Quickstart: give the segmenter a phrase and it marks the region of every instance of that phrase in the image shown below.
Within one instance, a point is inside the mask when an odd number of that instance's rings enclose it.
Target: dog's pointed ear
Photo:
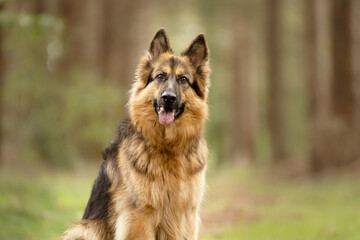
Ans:
[[[163,28],[160,28],[156,33],[149,45],[149,50],[148,50],[151,56],[151,59],[154,60],[158,59],[161,54],[171,50],[169,40]]]
[[[204,34],[199,34],[192,42],[181,54],[183,56],[188,56],[188,57],[193,65],[197,68],[203,65],[208,61],[209,57],[209,52],[205,38]]]

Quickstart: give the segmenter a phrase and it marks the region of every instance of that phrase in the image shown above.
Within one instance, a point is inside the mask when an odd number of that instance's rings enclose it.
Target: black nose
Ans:
[[[171,104],[175,102],[176,100],[176,93],[171,91],[166,91],[162,93],[161,97],[162,101],[166,104]]]

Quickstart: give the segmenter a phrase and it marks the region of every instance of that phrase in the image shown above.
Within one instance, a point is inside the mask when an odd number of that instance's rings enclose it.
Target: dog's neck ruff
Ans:
[[[134,128],[142,138],[143,138],[150,144],[148,145],[154,146],[156,150],[170,152],[176,154],[181,154],[189,148],[190,143],[202,136],[203,130],[200,126],[200,123],[195,130],[194,126],[185,128],[180,126],[182,124],[177,124],[176,120],[172,123],[168,125],[163,125],[157,121],[150,121],[150,120],[145,123],[139,124],[133,123]]]

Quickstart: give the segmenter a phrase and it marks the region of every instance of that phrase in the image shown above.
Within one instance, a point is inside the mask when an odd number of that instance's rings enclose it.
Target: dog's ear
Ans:
[[[188,56],[188,57],[193,65],[197,68],[204,65],[208,60],[209,56],[209,53],[206,41],[204,35],[205,34],[199,34],[192,42],[181,54],[183,56]]]
[[[149,50],[148,50],[151,56],[151,60],[155,60],[158,59],[161,54],[171,50],[169,40],[163,28],[160,28],[156,33],[149,45]]]

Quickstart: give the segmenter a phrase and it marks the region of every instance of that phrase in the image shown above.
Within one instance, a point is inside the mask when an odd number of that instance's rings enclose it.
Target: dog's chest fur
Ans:
[[[115,232],[126,232],[122,226],[128,215],[124,214],[124,209],[129,209],[147,214],[155,229],[160,229],[159,231],[167,231],[167,235],[172,231],[176,236],[181,228],[181,234],[186,234],[186,223],[188,216],[193,216],[197,210],[202,199],[205,183],[205,168],[207,148],[205,140],[200,138],[193,141],[189,145],[183,152],[175,154],[163,149],[156,148],[152,146],[139,135],[134,134],[129,139],[124,139],[119,149],[117,160],[119,166],[122,166],[121,173],[121,183],[113,193],[112,197],[115,210],[118,214],[114,219],[115,222],[121,222],[121,224],[113,224],[120,229],[115,229]],[[165,225],[165,230],[161,229]]]
[[[122,170],[122,174],[127,191],[134,195],[132,201],[133,204],[142,206],[145,204],[149,204],[154,207],[161,207],[175,204],[179,207],[185,207],[190,204],[196,205],[197,200],[199,197],[197,193],[199,182],[193,180],[202,177],[201,171],[205,168],[206,154],[206,145],[203,146],[205,142],[201,139],[195,139],[183,152],[177,153],[172,153],[166,150],[166,148],[160,149],[151,145],[140,136],[133,136],[132,138],[123,142],[119,152],[119,156],[118,161],[124,161],[122,165],[128,166]]]

